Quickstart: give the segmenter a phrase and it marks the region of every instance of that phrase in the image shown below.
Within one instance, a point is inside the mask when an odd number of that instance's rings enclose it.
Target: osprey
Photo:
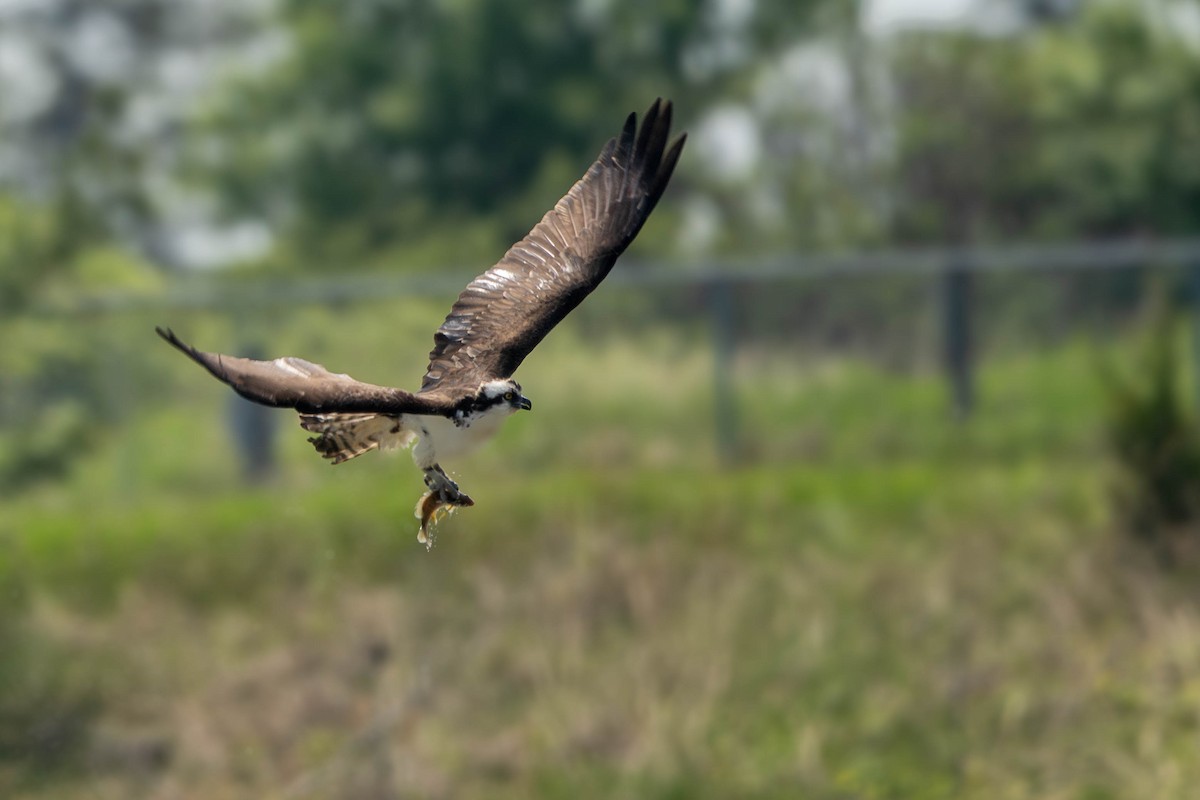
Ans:
[[[413,445],[413,461],[423,470],[428,491],[418,500],[419,541],[429,546],[430,523],[443,511],[475,504],[442,469],[440,460],[470,451],[495,434],[508,415],[533,407],[512,375],[535,346],[606,277],[615,262],[639,232],[668,184],[687,137],[684,133],[668,146],[672,106],[660,99],[651,105],[639,130],[635,113],[629,115],[618,138],[609,141],[586,173],[522,240],[513,245],[499,262],[467,285],[436,332],[427,370],[418,392],[364,383],[301,358],[285,357],[262,361],[200,351],[180,340],[170,329],[156,328],[156,333],[245,398],[268,406],[295,408],[317,451],[336,465],[375,449]]]

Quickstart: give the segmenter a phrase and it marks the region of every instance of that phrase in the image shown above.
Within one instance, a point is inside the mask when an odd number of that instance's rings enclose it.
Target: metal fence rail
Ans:
[[[707,261],[666,267],[626,258],[608,279],[610,283],[627,286],[735,286],[741,284],[885,274],[927,275],[953,271],[974,272],[1062,270],[1106,270],[1155,265],[1200,266],[1200,238],[1164,240],[1144,239],[994,247],[895,249],[837,254],[792,253],[760,259]],[[396,275],[349,274],[332,277],[275,278],[268,280],[231,280],[216,272],[176,279],[159,292],[116,292],[87,294],[35,306],[35,313],[53,316],[176,308],[221,310],[368,301],[406,296],[454,296],[481,268],[459,267]]]
[[[733,383],[733,361],[737,346],[734,292],[741,286],[861,276],[926,275],[938,282],[940,352],[953,416],[962,420],[972,412],[976,395],[974,378],[977,338],[972,298],[975,279],[981,273],[1056,271],[1096,271],[1167,266],[1187,269],[1191,277],[1192,299],[1200,321],[1200,238],[1181,239],[1134,239],[1043,245],[955,248],[941,247],[834,254],[795,253],[754,260],[728,260],[666,266],[626,259],[610,278],[610,284],[638,288],[694,288],[704,293],[713,351],[714,437],[721,457],[732,460],[739,451],[736,398]],[[191,275],[172,281],[159,292],[85,294],[35,307],[35,314],[58,317],[172,309],[205,310],[232,313],[272,307],[369,302],[400,297],[453,297],[480,270],[456,269],[397,275],[361,274],[252,280],[217,274]],[[235,407],[235,430],[261,424],[249,408]],[[262,453],[247,453],[247,463],[262,466]],[[1195,331],[1200,342],[1200,322]]]

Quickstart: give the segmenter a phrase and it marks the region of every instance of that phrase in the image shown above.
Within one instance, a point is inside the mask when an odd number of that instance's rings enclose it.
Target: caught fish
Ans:
[[[439,522],[459,507],[469,507],[474,505],[473,500],[465,494],[457,493],[457,497],[446,497],[444,493],[431,490],[425,492],[419,500],[414,510],[414,516],[420,520],[420,525],[417,537],[419,543],[424,544],[428,550],[432,548],[434,539],[433,532]]]

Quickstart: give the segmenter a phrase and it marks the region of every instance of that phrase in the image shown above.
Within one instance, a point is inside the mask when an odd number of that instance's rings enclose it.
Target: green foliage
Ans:
[[[288,261],[323,269],[334,263],[374,263],[383,254],[409,268],[485,258],[522,236],[573,182],[630,110],[643,111],[655,96],[673,97],[683,118],[692,118],[717,90],[754,71],[748,52],[729,61],[717,49],[731,33],[716,20],[715,4],[628,2],[575,4],[544,0],[519,0],[416,3],[400,0],[355,4],[294,0],[284,5],[283,20],[295,38],[291,56],[269,75],[234,83],[213,104],[200,140],[220,142],[219,184],[231,214],[287,209],[280,218]],[[752,9],[744,36],[756,44],[755,60],[781,50],[809,26],[810,11],[823,3],[810,0],[777,8]],[[423,262],[406,253],[411,245],[420,250],[426,239],[443,242],[438,256]],[[458,238],[485,222],[487,237],[465,249]],[[687,71],[689,59],[708,66]]]
[[[1121,373],[1111,367],[1105,371],[1108,397],[1107,428],[1109,443],[1120,469],[1117,499],[1122,525],[1168,561],[1192,558],[1200,551],[1200,425],[1192,392],[1186,390],[1184,378],[1188,373],[1181,355],[1175,318],[1160,307],[1138,354],[1137,364]]]
[[[0,197],[0,340],[4,346],[0,350],[0,489],[7,490],[50,478],[62,477],[72,462],[97,442],[103,426],[117,422],[133,409],[114,391],[122,381],[139,379],[144,373],[140,360],[128,356],[127,324],[107,318],[96,318],[66,327],[37,308],[57,298],[77,297],[80,290],[142,289],[156,285],[156,276],[146,265],[113,248],[74,248],[79,244],[56,228],[68,218],[47,209],[25,206]]]
[[[78,353],[55,359],[38,336],[33,343],[22,334],[26,329],[22,315],[31,300],[66,270],[61,233],[57,228],[60,218],[48,210],[26,206],[0,195],[0,339],[5,345],[0,351],[0,486],[8,486],[57,472],[67,458],[73,440],[86,430],[82,404],[58,404],[54,395],[61,395],[61,390],[51,390],[50,384],[67,378]],[[32,352],[25,349],[28,344],[36,344]]]
[[[895,235],[905,240],[926,242],[1111,236],[1147,233],[1180,234],[1198,231],[1194,209],[1200,199],[1200,154],[1192,144],[1200,130],[1200,58],[1183,38],[1157,25],[1154,16],[1132,2],[1088,3],[1070,24],[1049,26],[1018,39],[987,39],[966,34],[913,36],[902,45],[895,60],[900,103]]]
[[[0,195],[0,320],[7,318],[26,305],[31,294],[57,271],[62,269],[62,259],[55,258],[61,235],[59,228],[60,218],[48,209],[41,209],[23,204],[8,195]]]
[[[50,221],[58,243],[78,251],[114,237],[170,261],[175,226],[251,219],[271,223],[277,247],[270,264],[281,269],[428,268],[485,261],[525,232],[586,165],[626,112],[661,94],[677,100],[681,125],[700,135],[720,111],[751,121],[751,148],[760,156],[744,175],[721,175],[724,142],[698,136],[681,165],[675,203],[665,204],[641,241],[642,252],[668,252],[683,233],[695,250],[759,254],[784,249],[857,247],[895,242],[930,242],[1195,233],[1200,192],[1200,60],[1193,46],[1143,2],[1115,0],[1085,3],[1063,24],[1037,26],[1009,38],[940,30],[872,41],[857,26],[864,5],[832,2],[586,2],[454,0],[436,3],[384,0],[353,4],[303,0],[212,11],[194,2],[178,10],[165,0],[128,0],[104,17],[125,35],[134,53],[119,78],[82,74],[47,56],[59,88],[42,117],[8,124],[6,140],[32,154],[28,196],[55,198]],[[57,13],[21,17],[27,41],[48,52],[89,14],[86,0],[46,0]],[[176,99],[156,76],[172,74],[173,57],[195,52],[222,66],[196,77],[208,91]]]

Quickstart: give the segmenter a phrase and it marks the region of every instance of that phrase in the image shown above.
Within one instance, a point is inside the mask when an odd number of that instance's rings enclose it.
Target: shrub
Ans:
[[[1179,343],[1177,318],[1156,302],[1147,335],[1137,349],[1135,368],[1119,370],[1111,366],[1104,371],[1107,399],[1106,428],[1108,444],[1119,470],[1114,495],[1119,522],[1136,538],[1148,544],[1161,559],[1172,564],[1200,552],[1200,428],[1192,394],[1187,389],[1187,372]]]

